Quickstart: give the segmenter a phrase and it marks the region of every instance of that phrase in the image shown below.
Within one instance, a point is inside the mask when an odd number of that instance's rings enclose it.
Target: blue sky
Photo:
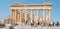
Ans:
[[[54,22],[59,21],[60,23],[60,0],[0,0],[0,19],[4,18],[9,16],[10,12],[10,6],[8,5],[13,4],[17,2],[18,2],[22,4],[41,4],[45,2],[51,2],[53,6],[52,5],[52,9],[51,12],[52,10],[51,14],[52,20],[56,21]]]

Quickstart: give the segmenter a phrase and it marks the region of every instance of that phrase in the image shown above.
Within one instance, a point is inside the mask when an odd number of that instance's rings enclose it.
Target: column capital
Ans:
[[[30,10],[32,11],[36,10],[34,9]]]
[[[26,11],[28,11],[28,9],[23,9]]]
[[[48,9],[48,11],[51,11],[51,9]]]
[[[42,10],[44,11],[48,10],[46,9]]]
[[[40,9],[37,9],[37,11],[40,11]]]
[[[13,9],[10,11],[15,12],[15,10]]]

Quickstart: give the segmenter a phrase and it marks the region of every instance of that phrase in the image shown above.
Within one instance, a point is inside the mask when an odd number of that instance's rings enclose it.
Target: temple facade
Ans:
[[[50,3],[36,4],[25,4],[27,5],[23,4],[15,3],[17,4],[11,4],[10,7],[11,11],[10,16],[13,20],[15,20],[16,23],[20,23],[21,24],[23,22],[32,22],[30,23],[34,22],[38,23],[39,20],[39,23],[42,19],[43,22],[50,22],[51,20],[51,14],[52,4]],[[43,13],[42,18],[40,16],[40,12],[42,9]],[[34,11],[36,11],[36,18],[34,12]]]

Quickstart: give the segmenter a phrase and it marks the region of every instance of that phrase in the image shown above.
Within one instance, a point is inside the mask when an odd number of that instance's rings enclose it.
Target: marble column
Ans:
[[[15,10],[12,9],[12,19],[16,18],[15,17]]]
[[[14,9],[12,9],[12,19],[15,20],[16,23],[16,10]]]
[[[11,14],[12,20],[10,21],[14,20],[16,24],[16,10],[14,9],[12,9],[12,16]],[[12,23],[12,22],[11,21],[11,23]]]
[[[17,13],[17,22],[19,23],[20,18],[19,20],[20,17],[20,14],[18,10]]]
[[[48,10],[48,20],[52,21],[51,20],[51,10]]]
[[[27,20],[27,12],[29,11],[25,10],[25,23]]]
[[[34,8],[32,11],[32,21],[34,21]]]
[[[37,8],[37,22],[39,19],[39,10]]]
[[[34,10],[31,10],[31,23],[33,23],[34,19]]]
[[[23,23],[21,22],[22,20],[22,10],[20,8],[20,25]]]
[[[46,21],[46,10],[43,10],[43,21]]]
[[[12,13],[11,18],[13,19],[14,12],[13,8],[11,12]]]
[[[15,11],[15,20],[17,23],[17,8]]]

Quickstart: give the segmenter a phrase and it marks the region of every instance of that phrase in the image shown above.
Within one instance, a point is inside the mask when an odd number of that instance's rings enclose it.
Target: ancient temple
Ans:
[[[41,20],[45,22],[48,22],[46,21],[50,22],[51,20],[51,14],[52,4],[50,3],[36,4],[25,4],[27,5],[23,4],[18,3],[14,4],[11,4],[10,7],[11,11],[10,15],[13,20],[15,20],[15,22],[17,22],[21,24],[23,22],[33,22],[33,21],[37,23],[37,22]],[[40,12],[38,11],[42,10],[43,12],[42,19],[40,19],[40,18],[39,15],[40,17]],[[36,18],[37,19],[35,19],[34,15],[35,17],[34,12],[36,9],[36,15],[37,13]]]

